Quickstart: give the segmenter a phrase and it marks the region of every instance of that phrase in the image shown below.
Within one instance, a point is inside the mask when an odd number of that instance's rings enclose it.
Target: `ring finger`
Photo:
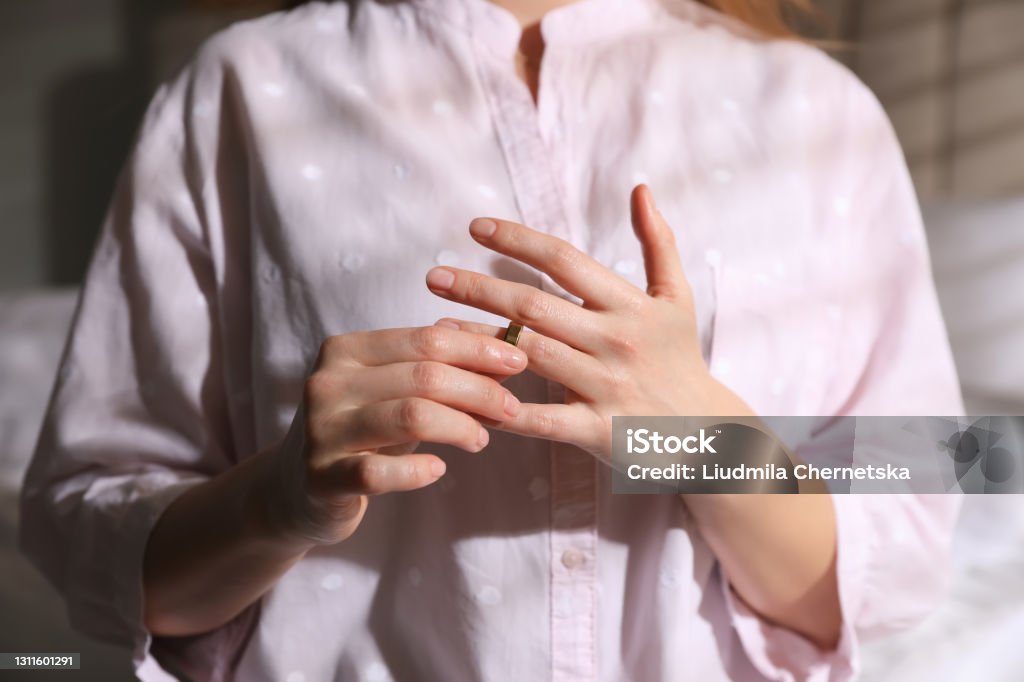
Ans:
[[[604,335],[601,330],[601,318],[600,314],[527,284],[499,279],[471,271],[446,266],[433,268],[427,274],[427,284],[432,292],[442,297],[514,320],[541,333],[588,352],[594,352],[604,346]]]
[[[471,370],[501,375],[515,374],[526,366],[526,358],[523,352],[499,341],[452,329],[429,325],[410,328],[394,328],[355,332],[332,337],[325,342],[322,360],[328,364],[338,364],[330,358],[350,359],[366,368],[404,362],[425,361],[437,361]]]
[[[560,384],[586,398],[593,398],[605,393],[612,382],[608,368],[595,358],[562,342],[544,335],[524,329],[520,332],[516,347],[525,352],[528,358],[528,368],[537,374]],[[503,339],[507,328],[452,318],[443,318],[434,323],[441,326],[456,325],[460,330]]]

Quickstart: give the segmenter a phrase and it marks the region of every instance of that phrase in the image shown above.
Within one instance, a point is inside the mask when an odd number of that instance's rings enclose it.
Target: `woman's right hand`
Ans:
[[[287,435],[275,454],[271,474],[254,502],[261,506],[260,518],[289,539],[311,545],[330,544],[346,539],[355,531],[364,515],[369,495],[414,490],[433,483],[445,473],[445,462],[434,454],[414,453],[421,441],[444,443],[475,453],[486,447],[489,437],[480,420],[497,424],[518,412],[520,402],[498,382],[526,368],[526,354],[502,340],[438,325],[423,327],[387,329],[330,336],[323,343],[314,369],[305,382],[303,401]]]

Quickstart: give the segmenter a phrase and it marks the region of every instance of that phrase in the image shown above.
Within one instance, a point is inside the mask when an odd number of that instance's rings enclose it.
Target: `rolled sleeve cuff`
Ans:
[[[204,481],[204,477],[176,481],[146,496],[137,513],[129,515],[126,521],[126,530],[129,540],[122,545],[119,562],[130,575],[125,575],[125,584],[132,587],[118,593],[120,597],[116,606],[126,623],[130,625],[132,633],[132,662],[137,672],[151,671],[151,679],[158,679],[155,675],[156,671],[163,672],[149,654],[153,636],[144,626],[143,589],[143,559],[147,543],[154,526],[167,507],[180,495],[190,488]]]
[[[854,626],[864,595],[867,561],[871,551],[871,535],[855,498],[833,495],[837,528],[837,576],[842,617],[840,637],[835,649],[824,651],[799,634],[765,620],[746,605],[734,592],[723,571],[720,582],[728,615],[746,654],[755,668],[767,679],[788,682],[797,680],[813,682],[843,682],[857,678],[860,666],[860,643]]]
[[[152,635],[144,625],[144,608],[143,563],[146,546],[154,526],[167,507],[182,493],[207,479],[195,476],[184,477],[168,472],[154,472],[135,477],[117,497],[122,497],[114,509],[108,508],[104,514],[109,522],[116,516],[118,523],[91,529],[97,539],[106,532],[112,533],[105,543],[95,545],[109,547],[111,552],[109,585],[112,596],[114,623],[97,615],[96,606],[87,590],[73,590],[69,595],[69,614],[75,628],[122,644],[130,649],[133,668],[138,679],[149,682],[177,679],[165,671],[150,654]],[[112,631],[96,632],[97,623],[105,620]]]

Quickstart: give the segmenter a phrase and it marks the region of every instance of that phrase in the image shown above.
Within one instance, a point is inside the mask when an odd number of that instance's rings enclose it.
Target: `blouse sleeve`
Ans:
[[[189,141],[195,125],[214,114],[196,101],[191,67],[157,92],[147,111],[133,152],[122,172],[88,271],[33,460],[26,475],[21,498],[20,547],[64,597],[72,626],[88,634],[131,649],[136,672],[153,669],[149,654],[152,638],[143,625],[142,557],[149,533],[164,509],[185,490],[235,463],[227,415],[219,334],[217,284],[209,240],[204,230],[198,181],[190,169]]]
[[[838,351],[829,373],[823,417],[849,415],[962,415],[964,409],[952,355],[934,286],[924,228],[909,172],[892,126],[874,95],[857,79],[847,73],[834,103],[833,137],[818,140],[829,155],[815,190],[839,222],[826,225],[836,236],[829,243],[843,254],[844,290],[829,306],[841,302],[843,330],[837,343]],[[860,668],[860,642],[866,638],[909,627],[929,613],[945,592],[950,576],[952,535],[961,499],[953,495],[879,494],[832,495],[837,525],[837,573],[842,615],[841,637],[834,651],[821,651],[806,639],[759,617],[735,594],[725,578],[721,583],[731,621],[752,664],[770,680],[854,680]],[[826,463],[829,442],[841,426],[824,428],[798,452],[805,461]],[[840,211],[831,202],[841,202]]]

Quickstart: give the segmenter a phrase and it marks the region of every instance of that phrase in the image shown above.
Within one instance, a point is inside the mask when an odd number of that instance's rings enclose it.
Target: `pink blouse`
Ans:
[[[501,324],[496,317],[443,300],[427,291],[423,275],[434,264],[456,264],[569,296],[552,281],[479,247],[466,230],[475,215],[507,217],[566,239],[638,285],[645,286],[640,250],[629,224],[628,192],[646,181],[674,230],[697,301],[702,342],[713,373],[763,414],[962,414],[958,384],[932,283],[922,222],[901,150],[877,100],[851,73],[815,48],[791,42],[758,42],[738,24],[692,0],[581,0],[546,13],[541,24],[546,47],[537,106],[513,67],[521,27],[510,12],[485,0],[356,0],[308,5],[234,26],[208,41],[177,79],[158,90],[119,186],[93,261],[23,497],[22,546],[67,598],[71,621],[84,631],[131,647],[140,679],[160,680],[171,670],[202,680],[305,682],[364,680],[848,680],[858,672],[862,638],[907,624],[925,613],[941,592],[956,501],[946,496],[847,496],[836,498],[839,578],[844,624],[839,649],[824,653],[798,635],[762,620],[736,597],[680,497],[611,494],[608,469],[572,447],[497,432],[479,455],[435,445],[449,472],[427,489],[372,498],[364,523],[350,540],[310,552],[269,593],[226,626],[199,637],[152,638],[142,624],[141,558],[153,522],[177,494],[281,439],[293,417],[304,378],[324,337],[356,330],[427,325],[448,315]],[[559,388],[528,372],[505,384],[529,403],[559,399]]]

